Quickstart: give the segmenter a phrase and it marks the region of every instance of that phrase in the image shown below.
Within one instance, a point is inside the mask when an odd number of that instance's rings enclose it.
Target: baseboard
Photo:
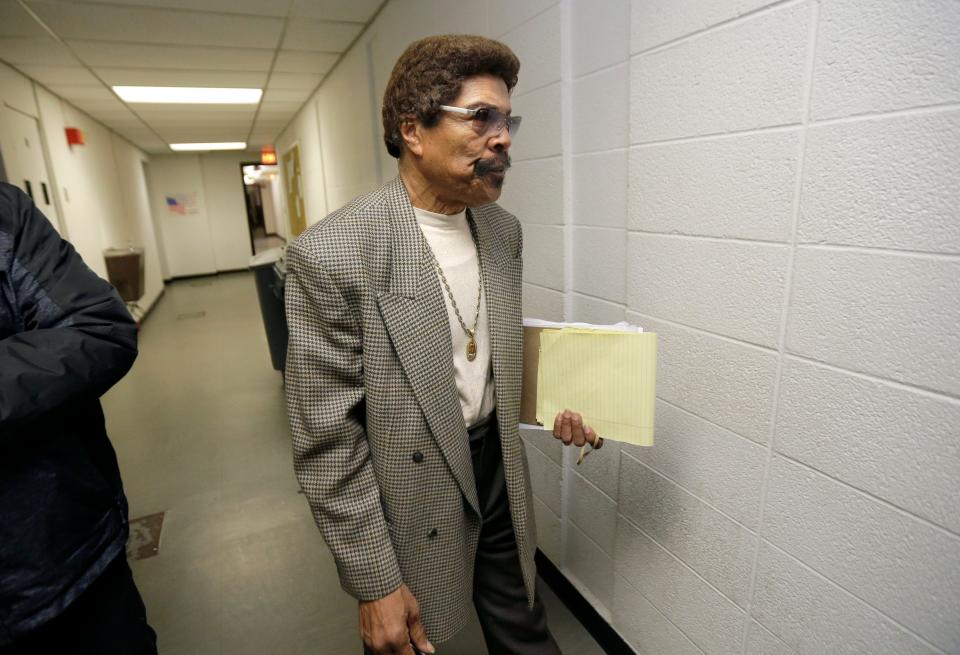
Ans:
[[[538,549],[535,557],[538,574],[608,655],[636,655],[634,651],[592,605],[543,552]]]
[[[218,270],[214,272],[197,274],[180,276],[173,276],[164,281],[166,282],[170,282],[201,279],[215,277],[219,275],[247,272],[251,269],[248,268],[237,268],[233,269]]]
[[[165,292],[165,286],[164,286],[150,304],[143,312],[141,316],[137,320],[138,326],[141,326],[159,303],[164,296]]]

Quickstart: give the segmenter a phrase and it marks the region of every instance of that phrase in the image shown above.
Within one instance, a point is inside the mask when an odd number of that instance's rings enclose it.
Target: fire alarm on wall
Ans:
[[[65,129],[68,145],[72,146],[75,145],[85,145],[85,138],[81,128],[67,127]]]

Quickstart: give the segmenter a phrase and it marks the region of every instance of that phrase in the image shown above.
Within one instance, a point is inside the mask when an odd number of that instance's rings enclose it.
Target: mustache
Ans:
[[[482,177],[492,172],[504,172],[512,166],[511,160],[508,153],[504,153],[490,158],[478,160],[474,165],[474,172],[476,177]]]

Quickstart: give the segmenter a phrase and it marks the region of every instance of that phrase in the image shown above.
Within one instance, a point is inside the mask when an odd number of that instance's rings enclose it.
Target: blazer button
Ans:
[[[414,462],[418,464],[422,463],[424,459],[424,455],[419,451],[418,451],[413,454],[412,458]]]
[[[428,534],[428,539],[433,539],[437,538],[438,534],[438,530],[436,528],[432,528]]]

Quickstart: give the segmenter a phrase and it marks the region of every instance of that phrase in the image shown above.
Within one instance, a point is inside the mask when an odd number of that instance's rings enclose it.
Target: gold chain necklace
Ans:
[[[436,269],[439,274],[458,320],[468,339],[466,347],[466,356],[468,361],[474,361],[477,355],[476,332],[479,319],[482,288],[482,265],[475,228],[473,221],[468,219],[472,239],[477,252],[478,272],[478,290],[476,306],[476,313],[472,329],[467,327],[462,317],[446,277],[429,242],[424,238],[427,246],[427,250]]]

